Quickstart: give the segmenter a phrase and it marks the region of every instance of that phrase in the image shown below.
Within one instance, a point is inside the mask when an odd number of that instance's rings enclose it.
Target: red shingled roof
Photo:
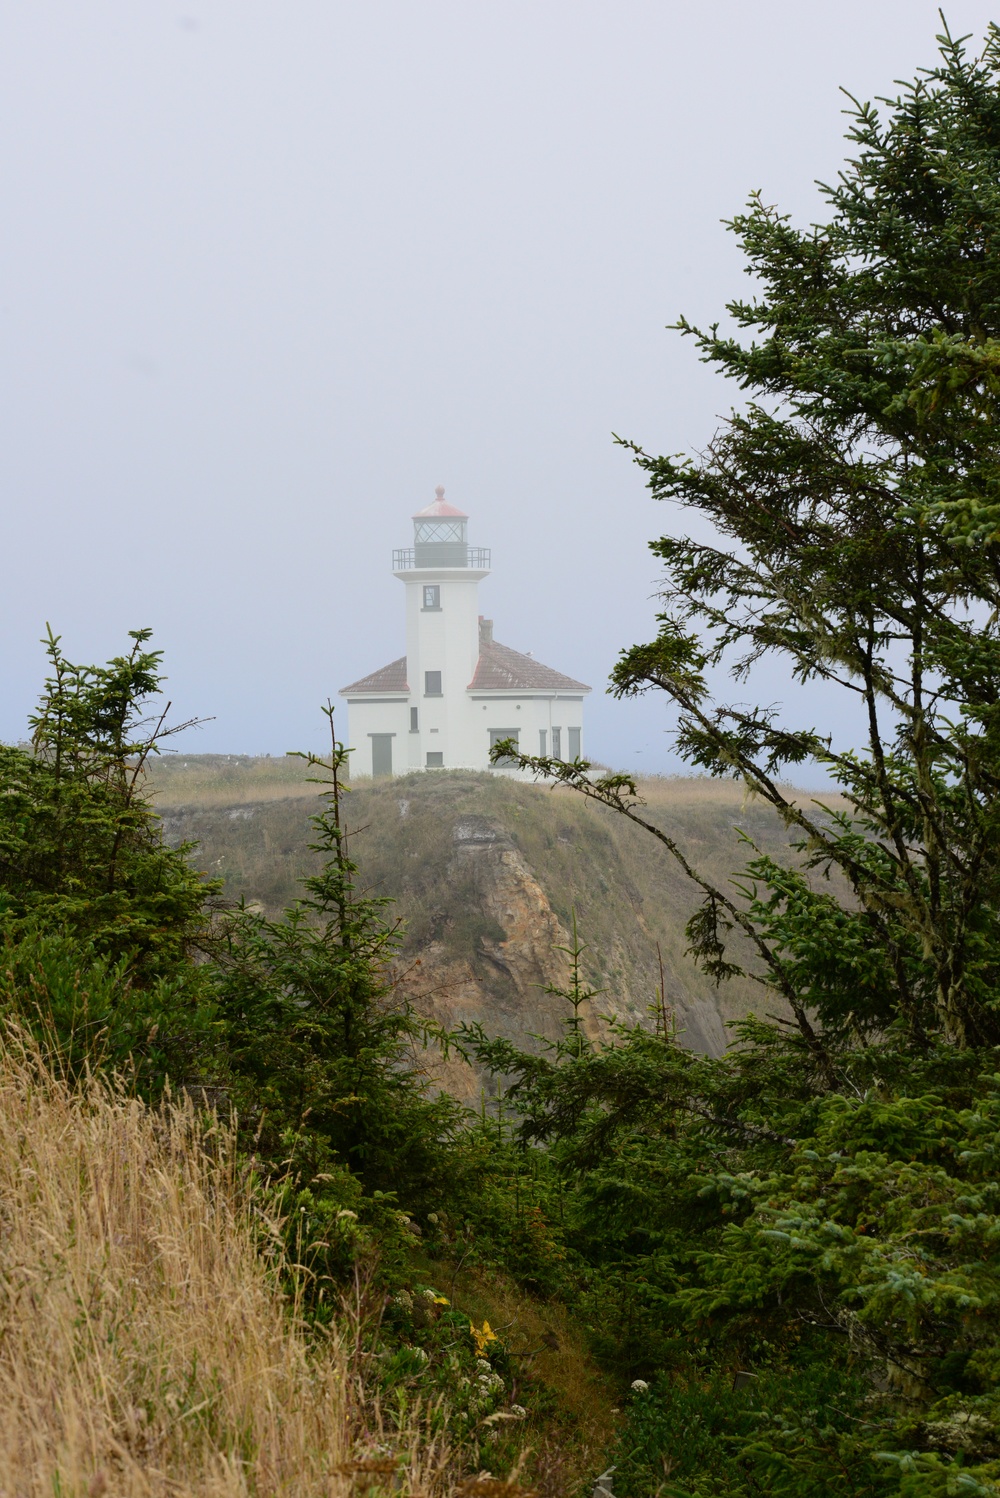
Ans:
[[[529,690],[590,691],[588,686],[538,662],[531,656],[523,654],[492,640],[482,640],[479,659],[469,690]]]
[[[483,691],[549,690],[590,692],[590,687],[540,663],[530,656],[491,640],[483,640],[475,673],[467,690]],[[409,692],[407,677],[407,660],[404,656],[340,690],[340,696],[390,694]]]
[[[407,677],[407,659],[405,655],[350,685],[340,689],[340,695],[392,693],[409,692]]]

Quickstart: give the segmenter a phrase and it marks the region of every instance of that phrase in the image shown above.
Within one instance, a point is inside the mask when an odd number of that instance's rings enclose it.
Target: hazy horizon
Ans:
[[[869,99],[935,62],[939,18],[932,0],[678,4],[461,4],[231,3],[37,0],[4,16],[0,57],[3,190],[2,486],[11,558],[0,610],[3,662],[0,739],[20,740],[45,671],[39,638],[49,620],[73,660],[102,660],[124,648],[128,629],[149,625],[163,651],[176,716],[213,718],[178,744],[184,753],[276,753],[321,742],[320,701],[404,652],[403,587],[391,576],[390,549],[410,543],[410,517],[440,485],[470,517],[470,541],[493,548],[493,574],[479,596],[500,640],[590,684],[585,752],[638,773],[674,772],[662,702],[617,703],[603,692],[618,650],[654,633],[656,566],[645,545],[678,519],[653,503],[613,432],[660,452],[696,451],[737,396],[700,364],[692,343],[664,330],[680,313],[707,324],[746,286],[735,242],[722,226],[756,188],[802,224],[822,215],[815,179],[833,180],[846,154],[843,88]],[[951,31],[982,38],[991,10],[972,0],[947,8]],[[771,670],[742,692],[765,701],[792,700],[787,681]],[[832,715],[821,690],[807,693],[807,715],[821,728]]]

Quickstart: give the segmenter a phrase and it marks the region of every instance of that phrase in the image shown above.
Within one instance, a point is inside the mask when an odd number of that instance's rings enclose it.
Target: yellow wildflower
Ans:
[[[491,1344],[500,1341],[491,1328],[488,1320],[484,1320],[482,1328],[477,1328],[474,1323],[470,1321],[470,1330],[474,1341],[477,1356],[482,1357],[487,1347]]]

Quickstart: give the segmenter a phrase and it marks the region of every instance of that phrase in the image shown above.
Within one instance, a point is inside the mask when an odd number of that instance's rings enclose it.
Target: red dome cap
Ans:
[[[468,519],[466,513],[445,502],[444,497],[445,490],[443,486],[438,486],[435,491],[436,496],[435,501],[420,511],[414,514],[413,519],[436,518],[457,518]]]

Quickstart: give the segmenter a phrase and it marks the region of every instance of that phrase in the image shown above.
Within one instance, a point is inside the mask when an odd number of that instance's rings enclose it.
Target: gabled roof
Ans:
[[[407,658],[405,655],[352,684],[341,689],[339,695],[345,696],[367,694],[404,693],[409,691],[407,679]]]
[[[590,687],[547,666],[529,656],[492,640],[483,640],[475,673],[467,691],[499,691],[536,690],[590,692]],[[399,694],[408,693],[407,660],[404,656],[340,690],[341,696]]]
[[[505,691],[526,690],[591,691],[588,686],[544,665],[532,657],[492,640],[482,640],[477,668],[468,690],[494,690]]]

